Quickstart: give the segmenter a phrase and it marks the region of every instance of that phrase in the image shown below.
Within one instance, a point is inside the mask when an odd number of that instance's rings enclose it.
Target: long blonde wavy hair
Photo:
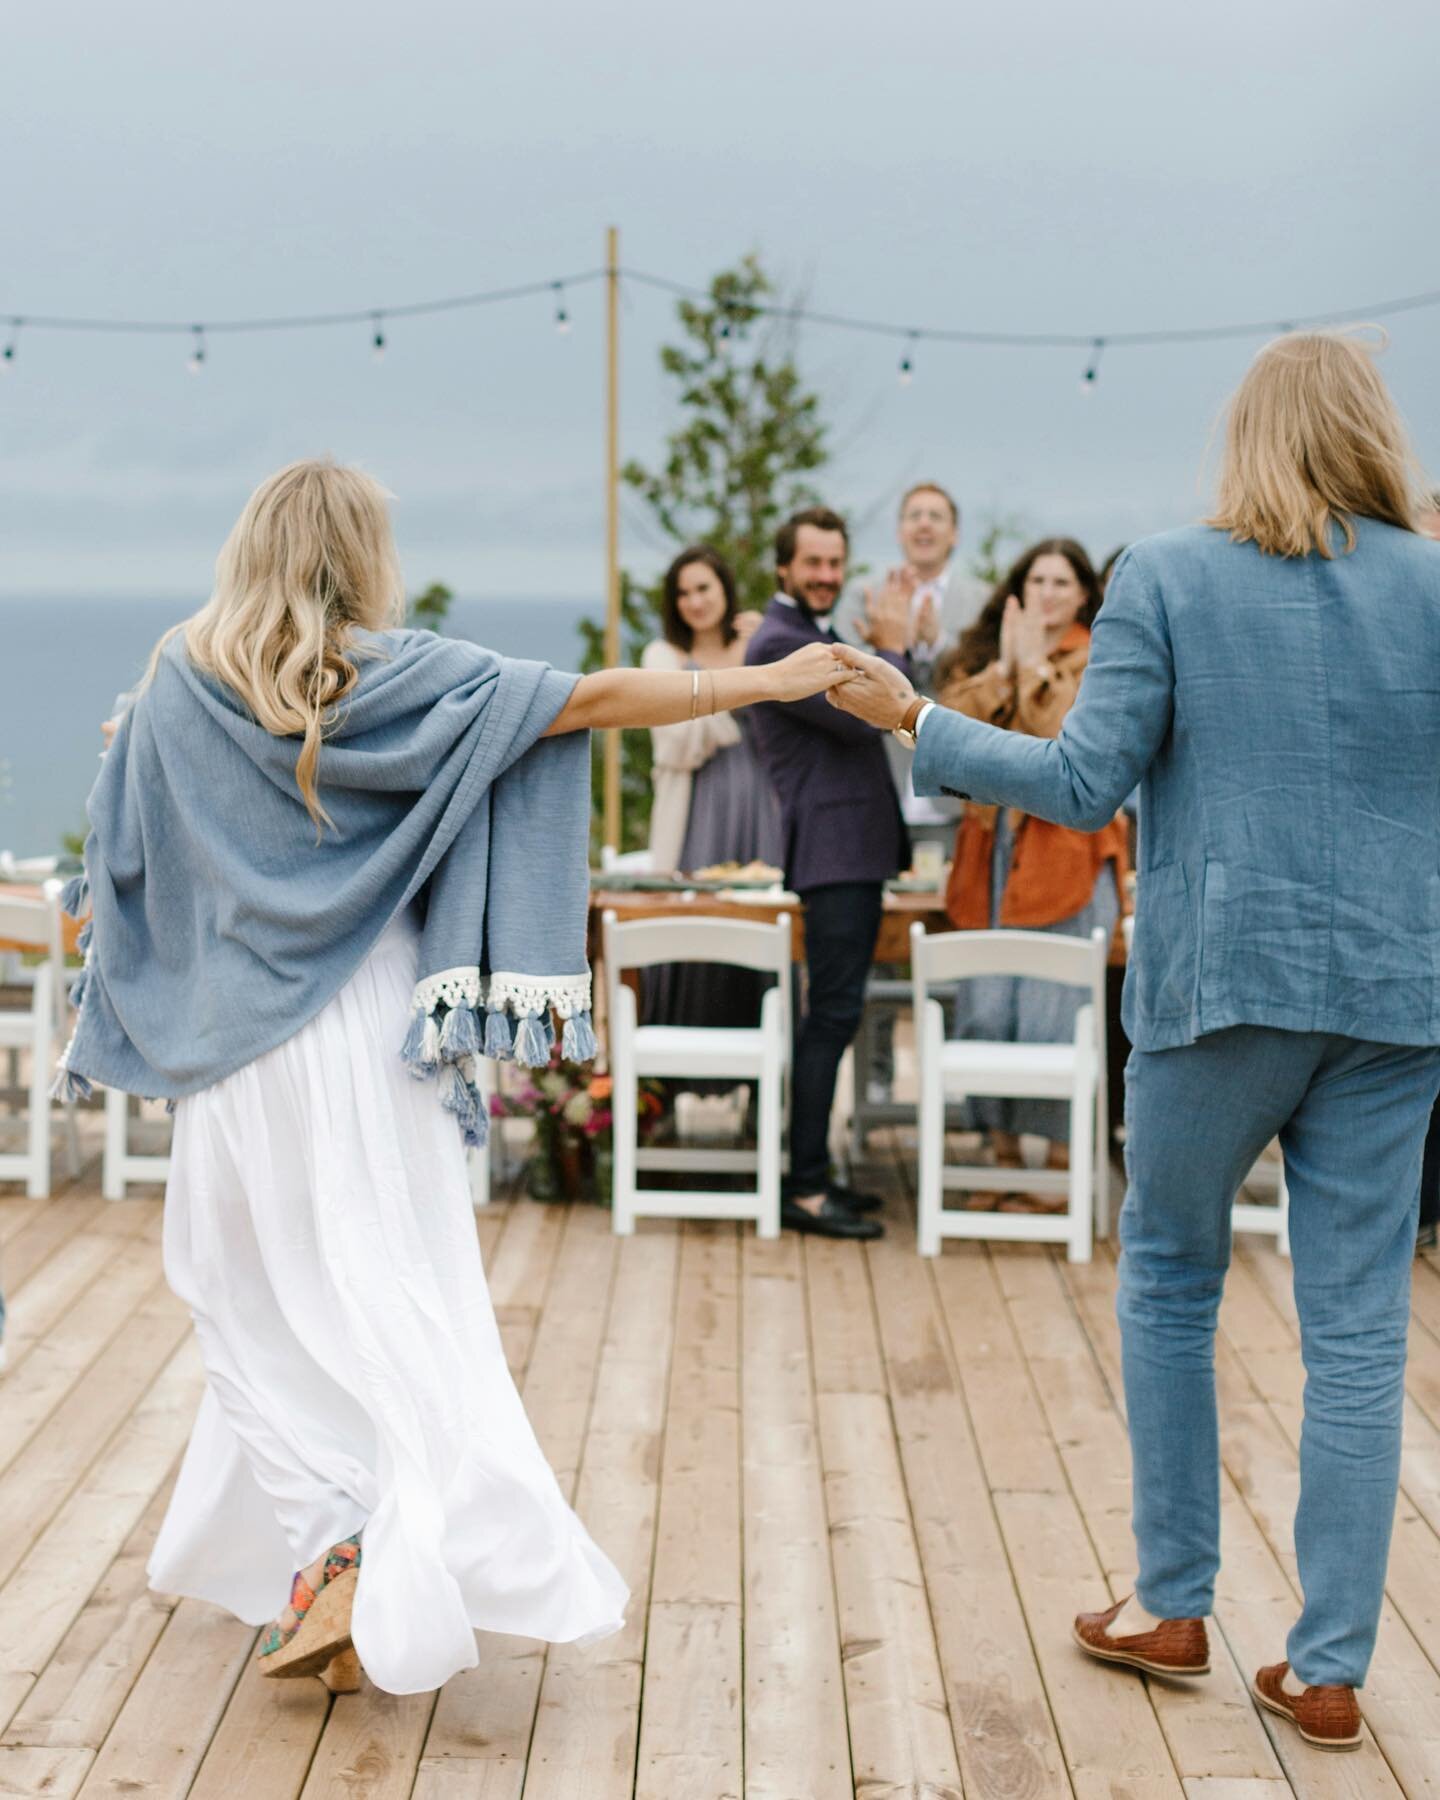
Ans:
[[[1274,340],[1259,352],[1229,404],[1216,507],[1206,522],[1228,531],[1234,541],[1254,541],[1262,551],[1287,558],[1311,553],[1332,557],[1332,528],[1340,528],[1346,553],[1355,547],[1354,517],[1375,518],[1413,531],[1418,513],[1419,471],[1404,423],[1375,364],[1375,348],[1357,335],[1354,330],[1295,332]]]
[[[214,593],[204,608],[181,626],[191,663],[232,688],[268,732],[302,738],[295,774],[300,793],[317,830],[333,822],[318,798],[318,769],[323,738],[360,674],[352,635],[356,628],[381,630],[404,622],[404,590],[383,487],[362,471],[317,458],[293,463],[266,479],[251,496],[218,557]]]

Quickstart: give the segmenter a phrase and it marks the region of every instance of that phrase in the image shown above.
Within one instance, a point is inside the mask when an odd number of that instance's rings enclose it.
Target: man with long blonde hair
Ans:
[[[1137,543],[1120,559],[1096,623],[1085,682],[1057,739],[1025,738],[921,702],[895,671],[841,649],[865,675],[830,700],[915,744],[914,787],[1019,809],[1085,831],[1104,825],[1141,784],[1137,932],[1126,982],[1128,1174],[1119,1293],[1139,1572],[1135,1596],[1075,1622],[1080,1647],[1107,1661],[1182,1678],[1209,1672],[1207,1625],[1219,1562],[1219,1460],[1213,1346],[1238,1184],[1277,1134],[1285,1155],[1295,1287],[1307,1378],[1295,1542],[1304,1605],[1283,1661],[1258,1671],[1255,1696],[1316,1744],[1347,1749],[1362,1741],[1357,1699],[1376,1640],[1398,1481],[1409,1290],[1423,1139],[1440,1072],[1440,557],[1416,529],[1418,487],[1404,429],[1366,345],[1350,333],[1301,333],[1262,350],[1232,400],[1216,509],[1206,523]]]

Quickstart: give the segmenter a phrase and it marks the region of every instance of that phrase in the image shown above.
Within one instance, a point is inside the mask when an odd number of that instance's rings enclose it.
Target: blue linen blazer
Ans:
[[[737,714],[780,801],[785,843],[785,879],[796,892],[849,882],[884,882],[909,861],[909,845],[884,747],[886,734],[830,705],[822,694],[791,703],[762,702]],[[775,598],[745,649],[747,664],[769,664],[808,644],[829,641],[807,614],[795,606]],[[909,663],[904,657],[887,653],[885,658],[909,676]]]
[[[1440,544],[1377,521],[1357,520],[1355,551],[1283,560],[1207,526],[1190,527],[1137,542],[1118,563],[1093,631],[1091,658],[1076,702],[1056,740],[1029,738],[938,709],[926,717],[914,764],[915,788],[1009,805],[1079,830],[1098,830],[1140,783],[1138,914],[1122,1009],[1126,1031],[1140,1050],[1164,1050],[1240,1023],[1409,1045],[1440,1044]]]

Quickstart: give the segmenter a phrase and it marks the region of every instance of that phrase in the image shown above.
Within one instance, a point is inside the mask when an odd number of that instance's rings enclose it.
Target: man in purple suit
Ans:
[[[791,1227],[832,1237],[872,1238],[884,1228],[866,1214],[881,1204],[830,1179],[828,1127],[839,1063],[858,1028],[880,920],[884,882],[908,862],[909,847],[880,731],[825,703],[823,696],[782,706],[762,702],[741,716],[779,799],[784,829],[786,882],[805,902],[808,1005],[795,1042],[791,1095],[790,1172],[782,1192],[782,1222]],[[832,637],[830,617],[845,582],[849,538],[843,518],[826,508],[798,512],[780,527],[775,547],[779,590],[746,648],[747,664],[775,662],[796,648]],[[907,675],[909,596],[902,581],[892,579],[869,611],[870,647]]]

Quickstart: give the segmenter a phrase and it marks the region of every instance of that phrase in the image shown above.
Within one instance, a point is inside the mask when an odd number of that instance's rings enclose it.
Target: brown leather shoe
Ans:
[[[1104,1612],[1077,1615],[1074,1625],[1074,1638],[1081,1648],[1097,1659],[1165,1676],[1190,1677],[1207,1675],[1210,1671],[1207,1630],[1203,1619],[1165,1620],[1149,1632],[1112,1637],[1108,1629],[1127,1602],[1123,1600]]]
[[[1301,1695],[1291,1695],[1284,1690],[1283,1681],[1290,1665],[1282,1662],[1258,1670],[1253,1686],[1254,1696],[1266,1709],[1293,1722],[1308,1743],[1325,1749],[1346,1750],[1358,1748],[1362,1741],[1361,1716],[1353,1687],[1339,1685],[1307,1686]]]

